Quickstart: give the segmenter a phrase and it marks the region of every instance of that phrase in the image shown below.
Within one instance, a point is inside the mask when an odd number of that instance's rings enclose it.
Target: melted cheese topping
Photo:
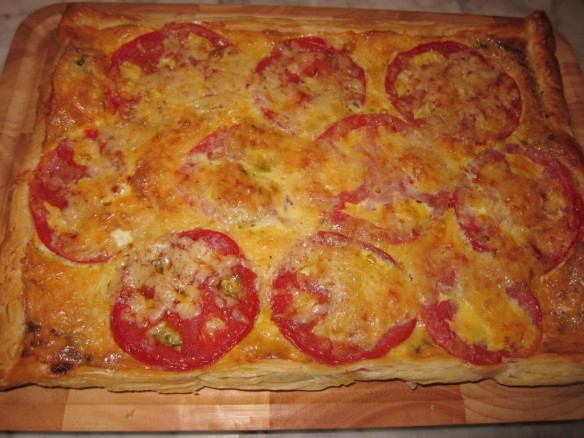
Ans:
[[[501,287],[494,287],[485,294],[485,290],[474,291],[473,286],[469,283],[455,300],[457,307],[457,312],[450,326],[468,345],[482,345],[493,351],[498,351],[506,349],[526,349],[537,340],[537,334],[532,319],[526,311],[519,306],[517,302],[508,298]]]
[[[227,284],[237,284],[232,278],[231,268],[239,262],[239,258],[232,256],[221,256],[209,248],[205,243],[184,237],[176,239],[163,241],[151,246],[146,254],[140,253],[129,261],[124,278],[125,285],[137,292],[132,294],[126,317],[140,325],[156,324],[166,312],[176,313],[184,320],[200,315],[201,286],[217,287],[224,291],[228,290]],[[223,301],[221,305],[233,305],[236,300],[228,295],[236,295],[236,290],[231,290]],[[218,327],[215,322],[210,328]]]
[[[329,300],[326,304],[315,305],[313,297],[295,296],[294,308],[301,314],[300,319],[309,320],[326,312],[327,316],[316,324],[312,333],[330,339],[334,342],[342,342],[357,345],[364,349],[372,349],[387,330],[397,322],[403,322],[415,312],[416,300],[409,297],[400,290],[404,287],[403,275],[393,264],[381,259],[370,252],[350,247],[345,247],[341,249],[325,250],[319,254],[309,254],[311,265],[301,266],[299,272],[312,278],[326,289]]]
[[[253,76],[251,86],[257,101],[279,127],[296,135],[315,135],[324,130],[328,125],[344,116],[358,111],[363,107],[364,86],[363,79],[359,74],[359,69],[350,58],[341,52],[331,53],[331,48],[311,50],[305,50],[300,43],[293,41],[290,45],[282,45],[266,59],[271,60],[266,67]]]
[[[161,57],[154,72],[144,72],[140,66],[129,62],[122,63],[120,70],[120,93],[130,110],[129,116],[136,122],[146,125],[170,124],[182,118],[190,119],[195,115],[203,116],[207,121],[235,122],[240,114],[248,112],[250,99],[245,86],[246,78],[242,73],[242,69],[250,68],[250,59],[241,55],[235,50],[227,49],[220,55],[211,55],[206,39],[191,35],[189,39],[197,40],[183,48],[165,47],[166,56]]]
[[[428,222],[432,217],[432,210],[429,206],[425,204],[410,198],[403,198],[399,197],[390,203],[385,203],[365,201],[357,205],[348,204],[344,210],[353,217],[366,221],[376,226],[390,230],[392,234],[400,236],[410,236],[415,235],[419,228]]]

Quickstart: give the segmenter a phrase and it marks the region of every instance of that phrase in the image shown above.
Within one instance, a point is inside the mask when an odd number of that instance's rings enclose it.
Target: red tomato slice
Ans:
[[[80,207],[70,206],[71,199],[79,197],[77,184],[84,178],[91,178],[90,168],[75,161],[73,149],[68,140],[62,140],[56,147],[42,158],[30,182],[29,206],[39,238],[47,248],[56,254],[71,261],[79,263],[98,263],[106,261],[111,258],[117,249],[107,231],[107,224],[99,223],[84,228],[83,220],[91,220],[91,205],[82,211]],[[60,211],[63,215],[58,230],[51,224],[51,209]],[[65,214],[71,209],[76,209],[75,214],[69,215]],[[86,137],[91,139],[91,133]],[[82,204],[89,204],[88,200]],[[98,230],[103,230],[104,235]]]
[[[400,143],[407,142],[407,124],[389,115],[380,114],[350,116],[333,125],[316,140],[317,147],[326,148],[331,151],[332,156],[338,156],[342,164],[333,162],[331,166],[347,169],[344,147],[355,151],[350,156],[351,166],[363,168],[354,173],[362,173],[365,182],[355,189],[333,193],[337,198],[331,217],[334,224],[342,232],[369,241],[380,241],[396,244],[414,241],[450,206],[450,195],[447,190],[443,190],[444,184],[436,184],[433,180],[439,180],[438,172],[429,172],[424,170],[424,166],[433,169],[439,167],[434,156],[428,157],[430,152],[414,147],[403,147]],[[396,134],[396,138],[384,136],[381,131]],[[427,192],[429,184],[433,185],[436,192]],[[351,140],[350,136],[358,131],[360,135]],[[388,150],[394,161],[387,161]],[[360,158],[361,164],[355,163]],[[343,145],[349,141],[349,146]]]
[[[251,330],[259,310],[259,300],[255,282],[256,275],[246,264],[244,256],[236,242],[224,234],[216,231],[201,229],[173,234],[151,245],[146,253],[132,255],[128,260],[110,319],[112,333],[117,344],[126,352],[141,362],[171,370],[189,370],[214,363],[241,341]]]
[[[534,148],[521,148],[516,145],[511,145],[508,150],[513,153],[525,153],[531,160],[544,167],[544,177],[553,180],[557,185],[556,191],[566,200],[559,211],[565,215],[565,221],[560,221],[559,226],[546,235],[539,234],[539,238],[551,240],[554,244],[546,247],[538,241],[534,245],[541,254],[548,260],[547,264],[548,270],[556,266],[565,259],[573,245],[584,236],[584,199],[577,186],[570,170],[557,159],[546,153]],[[552,193],[546,181],[538,181],[540,190]],[[546,214],[548,218],[553,218],[558,209],[546,208]],[[559,234],[554,237],[556,230]]]
[[[545,152],[510,145],[505,153],[491,149],[481,152],[467,167],[471,182],[457,188],[454,197],[454,206],[458,222],[474,250],[481,252],[496,252],[500,255],[511,254],[518,249],[535,255],[542,263],[547,272],[563,261],[579,237],[582,230],[583,202],[569,170],[555,158]]]
[[[330,127],[323,133],[319,137],[316,141],[317,144],[323,141],[337,142],[348,135],[352,131],[362,128],[369,128],[375,130],[384,127],[394,132],[406,132],[409,126],[402,121],[388,114],[378,113],[380,114],[359,114],[346,117],[341,120]]]
[[[161,70],[168,69],[164,64],[172,65],[174,69],[180,67],[198,68],[205,70],[209,69],[208,60],[218,56],[228,47],[232,47],[230,42],[210,29],[195,23],[171,23],[158,30],[141,35],[120,47],[112,54],[109,75],[112,83],[107,91],[113,106],[117,109],[124,105],[129,106],[135,105],[147,91],[141,88],[139,83],[134,83],[127,87],[121,75],[121,70],[124,65],[134,65],[140,68],[145,75],[151,75]],[[196,35],[206,41],[193,48],[189,40],[189,35]]]
[[[244,125],[236,125],[229,128],[217,131],[207,136],[192,149],[176,172],[179,182],[178,186],[185,198],[194,209],[203,211],[207,214],[219,218],[226,223],[257,223],[268,217],[277,216],[276,201],[282,191],[274,181],[275,163],[270,150],[261,141],[267,141],[268,136],[257,137],[257,128]],[[263,140],[253,141],[257,138]]]
[[[140,36],[125,44],[113,53],[111,57],[111,69],[117,69],[122,64],[127,62],[135,64],[142,68],[147,73],[152,73],[157,70],[160,59],[167,51],[164,45],[169,39],[174,39],[178,45],[172,54],[174,56],[178,56],[180,49],[184,47],[186,38],[192,33],[208,40],[216,51],[230,45],[228,41],[216,33],[205,27],[195,23],[172,23],[165,26],[160,30],[151,32]],[[196,64],[195,58],[188,58],[189,62]]]
[[[408,297],[400,295],[399,286],[403,276],[391,256],[375,247],[336,233],[322,232],[309,238],[299,246],[299,253],[291,256],[291,262],[282,268],[272,283],[273,291],[271,301],[272,319],[286,338],[299,349],[317,361],[328,364],[340,364],[381,357],[409,337],[416,324],[417,300],[410,302]]]
[[[420,311],[421,317],[425,324],[426,330],[435,343],[450,354],[472,364],[479,365],[494,365],[502,362],[504,358],[522,358],[531,356],[537,349],[540,343],[542,334],[542,316],[538,300],[532,292],[523,284],[519,284],[506,289],[506,294],[509,299],[515,301],[526,313],[532,321],[535,334],[535,339],[530,345],[522,346],[508,347],[496,350],[492,350],[483,344],[472,344],[465,341],[454,330],[451,325],[456,316],[458,308],[455,300],[451,299],[436,302],[429,305],[422,306]]]
[[[365,75],[363,70],[351,59],[349,55],[330,46],[319,37],[305,37],[283,41],[274,48],[271,53],[257,64],[251,86],[255,101],[267,119],[288,133],[299,135],[307,129],[313,128],[318,132],[335,120],[361,109],[365,102]]]
[[[469,47],[456,42],[446,41],[426,43],[397,55],[387,68],[385,83],[386,91],[393,105],[410,122],[416,121],[427,127],[433,134],[460,140],[468,140],[482,144],[492,140],[503,139],[509,136],[518,126],[522,108],[521,94],[515,81],[503,70],[485,59],[481,54]]]

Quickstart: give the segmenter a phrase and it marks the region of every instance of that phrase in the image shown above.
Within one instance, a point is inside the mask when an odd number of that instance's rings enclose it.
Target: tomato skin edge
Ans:
[[[194,241],[201,240],[208,244],[215,249],[222,255],[233,255],[245,259],[238,244],[228,236],[218,231],[198,228],[200,229],[197,229],[185,231],[178,233],[178,238],[187,237]]]

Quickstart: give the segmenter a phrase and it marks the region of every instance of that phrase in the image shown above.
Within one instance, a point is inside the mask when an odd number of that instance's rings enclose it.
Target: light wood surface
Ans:
[[[410,388],[403,382],[371,382],[313,392],[285,392],[212,390],[206,389],[196,394],[182,395],[161,395],[153,393],[112,393],[98,389],[74,390],[27,387],[0,392],[0,430],[72,431],[273,430],[439,425],[543,421],[584,419],[584,385],[542,388],[510,388],[487,381],[481,383]],[[4,200],[13,165],[18,159],[32,128],[38,83],[47,72],[51,45],[64,5],[56,5],[41,10],[28,18],[17,32],[0,81],[0,200]],[[316,16],[333,20],[345,18],[368,18],[413,21],[437,20],[458,23],[482,24],[496,21],[501,18],[442,14],[443,15],[386,11],[271,7],[200,5],[180,5],[181,12],[209,16],[236,15],[240,14],[268,16]],[[580,144],[584,144],[584,81],[576,58],[565,40],[558,35],[558,55],[565,85],[565,93],[573,120],[574,131]],[[120,4],[120,12],[156,13],[175,12],[170,5]]]

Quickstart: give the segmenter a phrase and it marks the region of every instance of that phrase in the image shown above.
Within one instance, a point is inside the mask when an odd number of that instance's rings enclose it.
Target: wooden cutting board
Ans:
[[[193,395],[161,395],[153,393],[112,393],[98,389],[74,390],[27,387],[0,392],[0,430],[87,431],[286,430],[296,429],[361,428],[545,421],[584,419],[584,384],[544,388],[508,388],[489,381],[471,384],[430,386],[411,389],[403,382],[360,382],[351,386],[314,392],[288,391],[284,392],[215,390],[205,389]],[[38,83],[47,72],[54,34],[64,9],[64,5],[55,5],[40,10],[28,17],[17,31],[0,82],[0,198],[3,202],[12,171],[12,163],[17,161],[32,128]],[[180,5],[180,11],[200,16],[231,16],[235,15],[315,17],[332,19],[354,18],[414,21],[442,21],[465,24],[485,24],[505,19],[481,16],[345,9],[311,9],[307,8],[204,5]],[[558,35],[558,55],[565,86],[565,93],[573,120],[574,131],[580,144],[584,144],[584,80],[577,60],[565,39]],[[162,13],[176,13],[176,6],[166,5],[125,4],[115,6],[119,12]]]

